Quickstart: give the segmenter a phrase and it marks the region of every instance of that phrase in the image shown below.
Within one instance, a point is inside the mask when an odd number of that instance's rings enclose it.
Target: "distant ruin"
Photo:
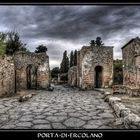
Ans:
[[[73,69],[73,74],[70,76],[71,72],[69,72],[69,76],[70,78],[71,76],[71,80],[69,80],[70,85],[74,86],[73,85],[73,83],[76,83],[75,87],[76,86],[80,87],[82,89],[88,89],[109,87],[112,85],[113,81],[112,82],[113,76],[113,47],[105,46],[83,46],[81,50],[79,52],[78,50],[77,59],[77,66],[75,69],[75,74]],[[75,78],[74,74],[78,75],[76,77],[78,78]],[[73,67],[69,70],[72,71]]]

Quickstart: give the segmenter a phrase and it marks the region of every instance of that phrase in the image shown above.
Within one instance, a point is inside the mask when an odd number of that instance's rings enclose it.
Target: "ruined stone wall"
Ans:
[[[78,51],[77,54],[77,86],[81,87],[81,78],[80,80],[81,76],[81,71],[79,70],[80,68],[80,63],[81,65],[80,60],[80,51]]]
[[[15,94],[15,72],[14,61],[12,57],[8,56],[0,56],[0,96],[10,96]]]
[[[91,89],[95,87],[95,70],[96,66],[101,66],[102,70],[102,87],[107,87],[111,85],[112,84],[113,70],[113,47],[101,46],[102,47],[96,46],[84,46],[82,48],[78,57],[79,57],[79,62],[78,67],[79,65],[78,72],[79,81],[78,85],[79,87],[84,88]]]
[[[124,47],[122,48],[123,64],[123,83],[126,87],[133,88],[140,88],[140,39],[138,38],[136,38],[134,39]]]
[[[71,86],[77,86],[77,66],[74,66],[70,68],[68,72],[68,84]]]
[[[25,52],[20,52],[16,54],[15,53],[14,59],[15,63],[16,75],[16,89],[19,90],[27,89],[27,67],[30,65],[32,65],[36,67],[37,69],[37,88],[42,89],[40,88],[47,89],[50,83],[50,74],[49,61],[49,57],[45,54],[47,53],[35,53],[27,52],[29,53]]]
[[[37,77],[37,87],[40,89],[47,89],[50,85],[50,71],[49,64],[49,60],[48,56],[44,56],[43,60],[44,59],[42,62],[44,62],[38,66]]]

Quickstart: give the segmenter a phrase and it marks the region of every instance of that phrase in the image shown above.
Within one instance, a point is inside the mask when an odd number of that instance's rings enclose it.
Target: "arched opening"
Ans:
[[[95,87],[97,88],[101,88],[102,86],[102,72],[103,70],[101,66],[96,66],[95,69]]]
[[[37,87],[37,67],[33,65],[28,65],[26,69],[27,79],[27,89],[36,89]]]

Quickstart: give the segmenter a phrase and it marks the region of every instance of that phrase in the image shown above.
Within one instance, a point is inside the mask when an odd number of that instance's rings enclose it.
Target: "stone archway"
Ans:
[[[101,88],[102,86],[102,76],[103,70],[102,66],[96,66],[95,69],[95,87],[97,88]]]
[[[36,89],[37,87],[37,67],[33,65],[29,64],[31,65],[28,65],[26,69],[27,79],[27,89]]]

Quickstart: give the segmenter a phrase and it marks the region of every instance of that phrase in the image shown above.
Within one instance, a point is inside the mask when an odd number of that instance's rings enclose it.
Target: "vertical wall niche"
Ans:
[[[95,87],[97,88],[101,88],[102,86],[102,80],[103,72],[103,68],[100,66],[96,66],[95,69]]]

